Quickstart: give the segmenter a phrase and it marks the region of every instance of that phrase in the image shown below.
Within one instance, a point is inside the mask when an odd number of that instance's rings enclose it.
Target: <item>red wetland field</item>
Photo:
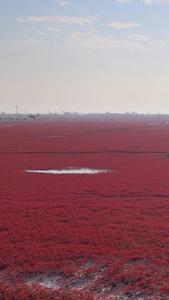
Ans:
[[[64,118],[58,117],[52,120],[26,121],[5,121],[0,123],[0,259],[0,298],[5,300],[46,299],[72,300],[125,299],[169,299],[169,116],[122,116],[99,116]]]

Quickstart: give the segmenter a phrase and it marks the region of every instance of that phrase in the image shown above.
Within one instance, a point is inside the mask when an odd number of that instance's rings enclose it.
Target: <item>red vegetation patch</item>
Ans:
[[[156,299],[169,298],[169,189],[168,181],[169,167],[169,124],[160,119],[142,118],[137,117],[135,121],[115,119],[102,121],[89,119],[83,120],[44,122],[27,122],[3,123],[10,126],[0,126],[0,158],[1,162],[0,183],[0,233],[1,237],[0,252],[0,299],[138,299]],[[92,174],[47,174],[22,172],[25,170],[46,169],[64,169],[71,167],[115,170],[115,172]],[[63,138],[52,138],[58,136]]]

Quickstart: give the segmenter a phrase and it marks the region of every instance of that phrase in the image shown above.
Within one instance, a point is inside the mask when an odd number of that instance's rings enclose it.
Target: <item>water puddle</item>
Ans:
[[[76,168],[70,167],[72,168],[62,169],[57,169],[41,170],[25,170],[25,172],[38,173],[57,174],[93,174],[104,173],[111,172],[111,170],[105,169],[99,169],[83,168]]]
[[[154,123],[149,123],[148,126],[159,125],[161,124],[161,122],[158,122]]]

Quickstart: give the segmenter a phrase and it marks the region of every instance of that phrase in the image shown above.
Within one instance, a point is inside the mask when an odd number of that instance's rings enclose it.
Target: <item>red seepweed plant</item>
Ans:
[[[10,127],[0,125],[0,169],[0,202],[1,206],[0,227],[1,242],[0,247],[0,299],[125,299],[169,299],[169,284],[169,193],[168,179],[169,165],[169,124],[163,122],[162,116],[155,119],[138,117],[134,120],[117,118],[101,121],[97,119],[61,120],[41,122],[10,122]],[[26,172],[26,170],[42,170],[80,168],[86,168],[108,170],[108,172],[94,174],[47,174]]]

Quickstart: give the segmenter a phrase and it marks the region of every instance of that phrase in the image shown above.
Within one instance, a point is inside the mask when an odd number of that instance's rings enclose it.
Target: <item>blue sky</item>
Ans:
[[[0,15],[0,58],[1,62],[0,75],[0,111],[14,112],[17,104],[20,113],[30,112],[39,113],[70,111],[89,112],[111,112],[164,113],[169,113],[169,17],[169,0],[80,0],[8,0],[0,1],[1,6]]]

